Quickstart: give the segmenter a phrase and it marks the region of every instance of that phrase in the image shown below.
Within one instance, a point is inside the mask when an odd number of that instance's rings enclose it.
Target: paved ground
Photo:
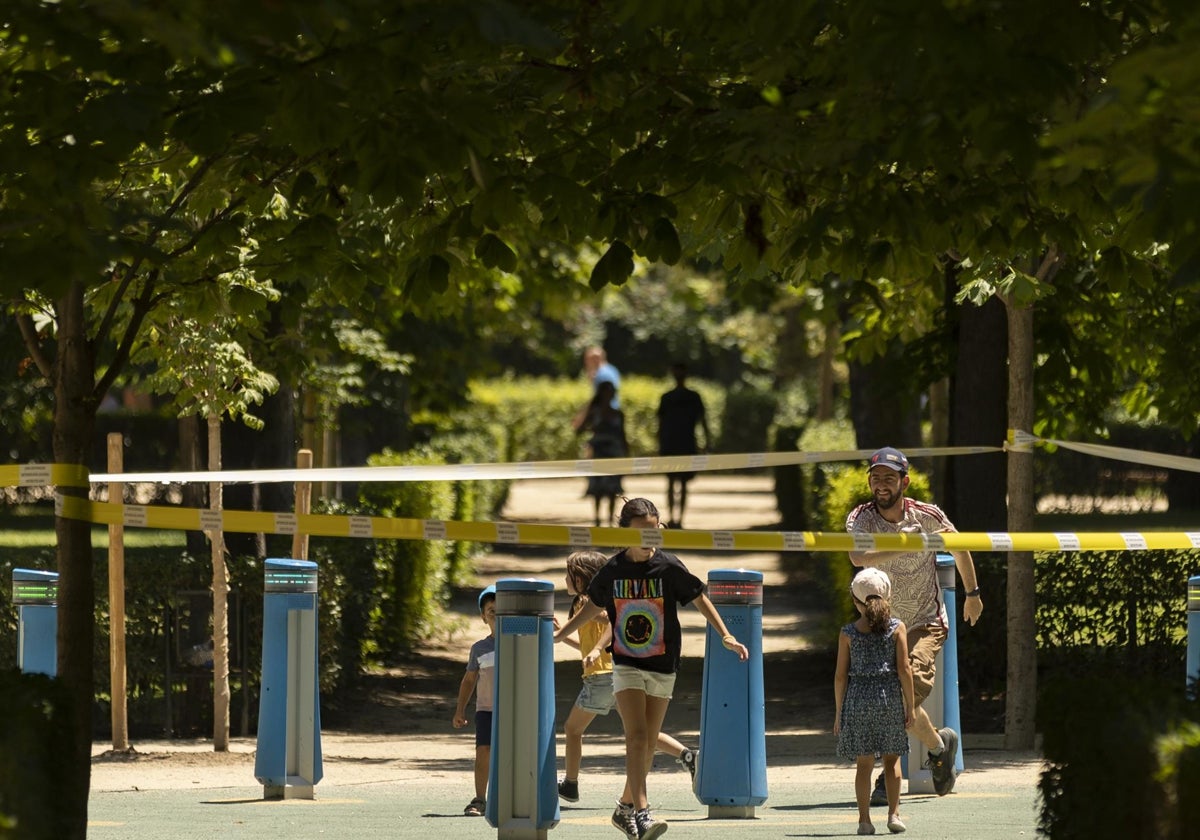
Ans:
[[[373,732],[352,726],[323,732],[324,772],[314,800],[265,801],[253,774],[255,740],[236,738],[229,754],[214,754],[208,742],[139,742],[134,757],[106,755],[107,744],[96,744],[88,836],[95,838],[362,838],[486,837],[500,835],[482,819],[461,816],[472,789],[469,739],[446,726],[453,700],[440,687],[429,695],[427,711],[406,707],[407,720]],[[831,672],[817,650],[808,664],[798,653],[812,621],[772,555],[689,554],[684,560],[701,577],[711,568],[754,568],[764,572],[768,588],[764,619],[764,655],[767,659],[767,800],[750,820],[712,820],[690,790],[687,773],[661,758],[651,779],[651,797],[657,814],[671,825],[668,837],[828,837],[856,835],[852,767],[833,761]],[[1036,833],[1039,756],[999,750],[999,737],[964,733],[966,771],[951,796],[905,795],[901,809],[912,837],[970,839],[1033,837]],[[599,719],[586,737],[580,803],[562,803],[560,822],[547,836],[616,839],[608,818],[622,782],[623,755],[618,719]],[[685,525],[697,528],[769,528],[775,521],[766,478],[707,475],[697,480]],[[582,480],[518,482],[505,515],[515,521],[586,523],[591,520],[590,500],[581,499]],[[480,565],[480,583],[511,575],[542,577],[560,583],[562,550],[512,551],[486,557]],[[666,727],[689,744],[698,739],[698,691],[678,690]],[[679,685],[698,685],[701,620],[694,610],[685,610],[685,661]],[[460,663],[478,630],[467,621],[463,630],[429,646],[429,657]],[[559,645],[555,680],[573,682],[560,693],[560,719],[573,698],[578,653]],[[811,690],[786,689],[791,696],[778,696],[772,678],[793,665],[813,673]],[[662,499],[662,478],[634,478],[625,482],[628,493]],[[457,594],[454,607],[469,617],[473,593]],[[875,809],[877,831],[886,834],[884,809]]]
[[[340,838],[423,838],[431,836],[484,837],[499,834],[482,819],[461,816],[472,787],[461,738],[371,739],[327,733],[323,736],[325,778],[316,788],[314,801],[265,801],[253,775],[252,741],[236,741],[233,754],[217,768],[207,760],[191,766],[177,759],[100,762],[94,768],[89,837],[177,840],[219,837]],[[825,732],[772,733],[768,740],[768,798],[751,820],[714,820],[691,793],[686,773],[664,759],[650,780],[656,814],[670,823],[670,836],[723,837],[830,837],[855,835],[857,826],[851,767],[829,762],[833,743]],[[952,840],[1031,837],[1035,836],[1037,756],[1011,754],[981,746],[966,751],[967,767],[954,793],[941,799],[930,795],[903,796],[901,810],[914,837]],[[611,735],[587,740],[580,803],[562,803],[560,824],[550,833],[562,837],[613,839],[618,834],[608,823],[613,801],[622,784],[619,736]],[[824,743],[823,755],[787,755],[788,750],[803,742]],[[179,753],[182,744],[143,744],[141,750]],[[874,815],[882,834],[885,809],[875,808]]]

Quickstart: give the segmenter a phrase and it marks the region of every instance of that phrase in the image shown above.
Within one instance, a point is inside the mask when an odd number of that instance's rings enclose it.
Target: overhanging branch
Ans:
[[[18,313],[16,317],[26,348],[38,369],[53,384],[55,380],[54,373],[54,367],[50,359],[45,355],[35,326],[32,317],[26,313]]]

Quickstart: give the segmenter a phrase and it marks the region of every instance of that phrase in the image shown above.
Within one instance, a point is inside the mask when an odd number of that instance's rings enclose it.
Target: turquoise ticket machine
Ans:
[[[264,787],[264,799],[312,799],[314,787],[323,776],[320,730],[317,615],[317,566],[313,562],[289,559],[266,559],[265,564],[262,671],[255,776]]]
[[[57,673],[57,617],[58,573],[26,569],[12,569],[12,603],[18,607],[18,666],[23,673],[39,673],[54,677]]]

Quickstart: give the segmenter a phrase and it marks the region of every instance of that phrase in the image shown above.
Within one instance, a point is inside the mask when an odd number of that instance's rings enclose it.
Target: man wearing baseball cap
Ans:
[[[954,788],[958,734],[948,728],[936,729],[921,705],[933,689],[936,657],[947,637],[949,622],[937,577],[935,550],[873,550],[849,552],[852,563],[857,567],[873,566],[885,571],[892,581],[891,607],[894,615],[905,623],[913,675],[915,703],[912,731],[927,748],[929,765],[937,795],[947,795]],[[904,492],[909,483],[907,458],[899,449],[884,446],[868,458],[868,483],[873,499],[854,508],[846,518],[846,531],[862,533],[945,533],[957,531],[944,512],[935,505],[906,498]],[[951,552],[966,591],[963,607],[964,619],[973,627],[982,612],[981,595],[971,554],[966,551]],[[881,773],[871,800],[884,797]]]

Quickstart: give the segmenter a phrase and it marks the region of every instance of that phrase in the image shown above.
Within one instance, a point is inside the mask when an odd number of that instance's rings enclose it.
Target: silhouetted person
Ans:
[[[604,381],[599,384],[581,422],[575,424],[577,434],[591,432],[589,443],[589,457],[598,459],[625,457],[628,453],[623,411],[612,406],[615,391],[612,382]],[[602,497],[608,500],[608,525],[613,523],[616,496],[623,494],[622,477],[618,475],[595,475],[589,477],[585,495],[594,496],[595,524],[601,526],[600,510]]]
[[[662,395],[657,413],[659,424],[658,434],[660,455],[693,455],[706,450],[711,441],[703,401],[699,393],[685,386],[687,367],[682,363],[676,363],[671,369],[676,382],[676,387]],[[668,527],[681,528],[686,503],[688,482],[695,476],[695,472],[676,472],[668,474],[667,502],[668,512]],[[697,424],[702,428],[704,436],[703,446],[698,445],[696,433]],[[678,511],[676,516],[676,485],[678,485]]]

